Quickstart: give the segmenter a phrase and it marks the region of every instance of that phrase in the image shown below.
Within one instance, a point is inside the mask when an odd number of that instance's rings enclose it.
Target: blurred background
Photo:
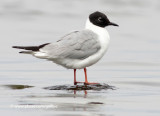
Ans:
[[[57,111],[53,110],[52,112],[41,111],[41,114],[37,113],[39,115],[43,115],[55,113],[59,116],[65,114],[74,114],[78,113],[77,110],[71,110],[73,107],[79,108],[79,103],[83,100],[87,102],[90,101],[97,101],[101,100],[105,105],[98,107],[86,106],[82,102],[80,111],[86,111],[81,114],[84,115],[92,115],[96,112],[95,116],[114,115],[119,115],[117,116],[128,114],[131,116],[132,113],[137,115],[155,115],[159,116],[160,112],[158,109],[160,99],[160,39],[159,35],[160,29],[160,0],[0,0],[0,85],[30,85],[35,87],[33,88],[15,91],[11,89],[0,88],[1,92],[0,98],[1,96],[0,104],[3,108],[4,113],[9,115],[11,112],[8,106],[11,104],[21,104],[52,103],[62,107]],[[67,70],[51,62],[35,58],[29,55],[18,54],[19,50],[13,49],[12,45],[22,45],[26,46],[31,45],[38,45],[50,42],[54,42],[61,38],[64,35],[72,31],[84,29],[86,20],[91,12],[100,11],[106,14],[111,21],[118,24],[120,27],[109,27],[105,28],[109,31],[111,41],[109,49],[105,56],[95,65],[89,68],[88,69],[89,81],[104,82],[115,86],[121,89],[115,91],[98,93],[98,98],[94,93],[90,93],[88,98],[84,99],[81,95],[79,99],[72,101],[73,97],[67,92],[61,92],[61,99],[58,99],[57,94],[60,96],[57,91],[51,92],[42,90],[43,87],[61,84],[73,84],[73,70]],[[78,70],[78,80],[84,81],[83,70]],[[24,113],[26,111],[20,111],[18,113],[12,109],[13,114],[19,115]],[[65,103],[67,98],[70,105],[63,106],[61,102]],[[71,112],[60,112],[69,107]],[[36,96],[36,102],[31,98],[27,96]],[[53,98],[49,99],[49,93],[51,93]],[[31,114],[35,114],[33,109]],[[26,115],[30,114],[29,111]]]
[[[15,51],[10,47],[13,45],[37,45],[41,44],[45,42],[50,42],[58,40],[62,36],[67,33],[71,31],[77,30],[81,30],[84,28],[86,19],[90,13],[96,11],[100,11],[106,13],[110,20],[120,25],[120,28],[111,27],[107,27],[111,37],[111,46],[106,56],[103,60],[104,62],[113,61],[122,61],[152,63],[156,63],[160,62],[160,41],[159,36],[160,4],[159,0],[69,0],[65,1],[59,0],[0,0],[0,27],[1,35],[0,33],[1,43],[0,41],[1,62],[15,61],[14,57],[24,61],[26,56],[17,56]],[[13,58],[8,58],[11,54]],[[27,56],[26,60],[29,58]]]

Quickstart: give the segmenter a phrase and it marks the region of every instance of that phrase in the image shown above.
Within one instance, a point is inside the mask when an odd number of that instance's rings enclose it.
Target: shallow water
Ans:
[[[111,116],[160,116],[160,41],[159,36],[160,4],[160,0],[120,0],[116,1],[110,0],[72,0],[68,1],[56,0],[52,0],[48,1],[44,0],[0,0],[0,36],[1,40],[0,45],[0,88],[1,92],[0,97],[0,111],[1,115],[10,116],[10,114],[17,116],[39,115],[40,116]],[[88,15],[89,14],[97,10],[102,11],[107,14],[110,20],[120,25],[120,27],[107,27],[111,37],[111,42],[110,47],[107,53],[100,62],[93,66],[88,68],[88,78],[90,82],[98,82],[102,84],[107,84],[114,87],[114,89],[111,88],[98,90],[53,90],[53,87],[73,87],[73,70],[67,70],[51,62],[35,58],[31,56],[27,55],[18,54],[18,50],[10,48],[14,45],[37,45],[58,40],[63,35],[71,31],[84,29],[84,23]],[[84,81],[84,77],[83,70],[77,70],[77,79],[80,81]]]

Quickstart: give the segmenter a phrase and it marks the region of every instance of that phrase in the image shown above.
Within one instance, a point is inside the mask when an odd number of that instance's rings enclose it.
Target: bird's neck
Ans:
[[[102,27],[97,26],[93,24],[89,21],[89,18],[86,23],[85,29],[91,30],[92,31],[96,34],[98,35],[100,43],[101,43],[101,46],[105,47],[106,50],[108,48],[106,48],[108,44],[109,44],[110,39],[108,31],[104,28]]]
[[[89,19],[87,19],[85,27],[85,29],[88,29],[94,32],[100,36],[101,36],[102,32],[103,33],[107,35],[109,35],[107,30],[105,28],[97,26],[91,23]]]
[[[109,38],[109,34],[107,30],[105,28],[97,26],[91,23],[89,19],[87,19],[85,27],[85,29],[88,29],[99,35],[101,37],[110,39]]]

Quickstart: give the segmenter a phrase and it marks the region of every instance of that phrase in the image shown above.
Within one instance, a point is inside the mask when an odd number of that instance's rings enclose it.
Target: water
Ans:
[[[111,0],[70,0],[66,1],[58,0],[6,0],[0,0],[0,36],[1,40],[0,45],[0,88],[1,92],[0,97],[0,109],[1,115],[9,116],[11,114],[15,116],[23,115],[24,116],[32,115],[47,116],[53,115],[54,116],[124,116],[160,116],[160,41],[159,36],[160,4],[160,0],[119,0],[115,1]],[[43,88],[62,85],[73,86],[73,70],[67,70],[51,62],[35,58],[31,56],[27,55],[18,54],[18,50],[10,48],[14,45],[38,45],[49,42],[53,42],[59,39],[63,35],[71,31],[84,29],[84,23],[88,15],[97,10],[102,11],[107,14],[110,20],[120,25],[120,27],[107,27],[111,37],[111,42],[110,47],[107,53],[100,62],[93,66],[88,68],[88,78],[90,82],[96,82],[109,84],[110,86],[114,86],[115,89],[89,90],[74,91],[72,90],[55,90],[45,89]],[[77,79],[80,81],[84,81],[84,75],[82,70],[78,70]],[[38,108],[38,106],[43,106],[45,107]],[[23,108],[28,106],[30,108]]]

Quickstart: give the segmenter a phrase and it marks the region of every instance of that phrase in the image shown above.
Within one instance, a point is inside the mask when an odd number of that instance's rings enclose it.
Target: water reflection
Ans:
[[[101,99],[102,96],[100,95],[101,91],[101,90],[105,90],[101,93],[110,89],[111,90],[114,88],[106,84],[102,84],[100,85],[87,85],[89,86],[83,85],[78,85],[74,86],[70,85],[60,85],[47,87],[43,88],[38,88],[41,90],[37,90],[39,89],[35,87],[34,89],[35,89],[38,91],[24,93],[22,92],[26,92],[22,90],[18,95],[15,96],[22,96],[17,99],[17,104],[13,104],[13,105],[17,105],[31,107],[30,110],[32,110],[34,106],[40,105],[52,105],[57,107],[55,108],[51,108],[45,109],[47,108],[41,108],[42,110],[59,111],[64,111],[62,112],[68,111],[66,112],[73,111],[85,111],[84,114],[82,112],[81,116],[85,116],[88,111],[90,112],[95,111],[97,112],[97,116],[100,116],[104,113],[99,113],[100,111],[100,107],[104,105],[104,99]],[[30,91],[33,91],[32,87],[34,86],[24,85],[4,85],[4,86],[14,90],[15,89],[20,89],[31,88],[32,90]],[[72,114],[76,113],[78,112],[72,112]],[[93,91],[94,93],[94,94],[92,93]]]
[[[73,115],[79,116],[78,115],[82,116],[86,116],[87,112],[89,116],[90,115],[94,115],[91,113],[96,112],[96,116],[105,116],[107,115],[102,112],[100,112],[102,106],[106,105],[105,104],[104,100],[100,94],[101,92],[100,90],[65,90],[63,87],[66,86],[66,85],[62,85],[64,86],[59,86],[59,89],[64,89],[62,90],[52,90],[56,87],[55,86],[49,87],[45,87],[45,89],[41,88],[41,91],[45,90],[47,92],[39,93],[30,93],[30,96],[29,93],[20,98],[19,103],[17,104],[22,105],[33,105],[31,106],[38,105],[52,105],[57,107],[55,108],[47,108],[49,109],[42,108],[42,110],[53,111],[54,111],[55,114],[55,111],[64,111],[61,113],[57,114],[57,116],[61,116],[64,112],[68,113],[63,115],[69,115],[71,111],[72,116]],[[82,113],[78,114],[77,115],[77,111],[82,111]],[[67,87],[71,87],[73,88],[72,86],[67,85]],[[105,89],[102,93],[110,88],[106,89]],[[95,92],[94,94],[91,92]],[[96,93],[98,94],[95,94]]]

